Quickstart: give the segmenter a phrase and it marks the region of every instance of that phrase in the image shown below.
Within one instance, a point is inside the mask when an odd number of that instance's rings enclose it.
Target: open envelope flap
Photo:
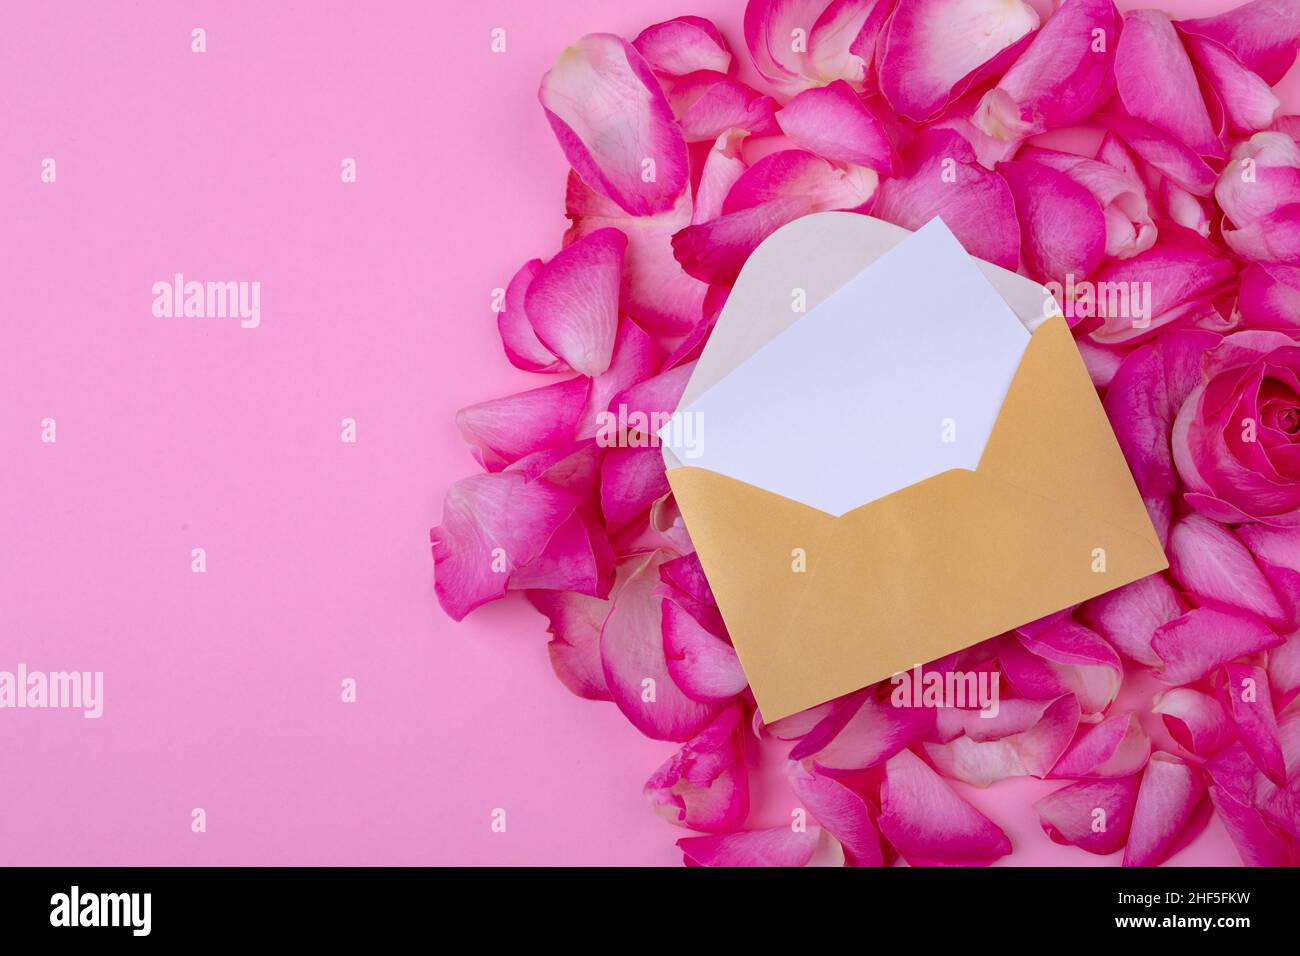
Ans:
[[[832,211],[807,215],[778,229],[755,249],[742,269],[678,404],[683,409],[769,342],[810,312],[878,259],[913,234],[908,229],[858,213]],[[983,260],[972,260],[1024,325],[1032,332],[1046,318],[1047,291],[1036,282]],[[795,289],[803,292],[805,311],[797,312],[792,306]],[[666,446],[665,457],[669,468],[680,464]]]
[[[977,472],[952,469],[836,518],[802,504],[704,469],[685,467],[668,471],[672,487],[764,717],[774,721],[1163,569],[1168,564],[1064,321],[1052,319],[1033,335]],[[806,571],[797,571],[790,555],[801,550]],[[1105,552],[1105,571],[1097,571],[1097,548]]]

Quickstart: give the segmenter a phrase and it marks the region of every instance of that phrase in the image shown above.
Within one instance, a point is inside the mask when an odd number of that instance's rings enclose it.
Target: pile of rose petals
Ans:
[[[1258,0],[1217,17],[1178,21],[1155,9],[1120,14],[1109,0],[1065,0],[1046,21],[1020,0],[751,0],[744,12],[744,40],[759,82],[739,80],[734,52],[713,22],[689,16],[651,26],[633,39],[591,34],[564,51],[540,85],[540,104],[572,168],[565,197],[570,226],[557,253],[525,263],[510,281],[496,320],[509,362],[543,377],[537,388],[462,409],[457,421],[483,471],[452,486],[432,535],[437,597],[453,619],[518,590],[550,621],[552,668],[575,695],[612,702],[642,734],[681,746],[644,784],[649,804],[670,822],[700,833],[678,841],[688,865],[987,864],[1014,851],[1008,837],[961,794],[1018,775],[1061,782],[1032,808],[1052,840],[1137,865],[1161,864],[1217,814],[1247,864],[1294,864],[1300,857],[1300,167],[1300,116],[1282,116],[1272,88],[1293,64],[1300,39],[1300,0]],[[928,673],[987,671],[1001,682],[1001,709],[991,720],[970,709],[893,706],[889,681],[766,726],[757,711],[723,621],[671,495],[651,422],[674,408],[735,277],[756,245],[784,223],[820,210],[853,210],[914,229],[939,214],[972,254],[1032,277],[1057,293],[1170,559],[1171,569],[928,665]],[[808,823],[747,830],[750,773],[758,747],[790,748],[787,778]],[[1163,688],[1135,709],[1116,706],[1117,695],[1154,682]],[[1133,289],[1128,302],[1095,290]]]

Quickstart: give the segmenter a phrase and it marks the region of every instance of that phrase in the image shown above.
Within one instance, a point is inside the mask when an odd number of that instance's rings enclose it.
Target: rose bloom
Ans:
[[[1204,356],[1205,381],[1188,396],[1175,420],[1172,437],[1174,462],[1187,487],[1186,502],[1205,515],[1223,522],[1257,522],[1280,526],[1300,526],[1300,345],[1281,332],[1253,330],[1231,334]]]

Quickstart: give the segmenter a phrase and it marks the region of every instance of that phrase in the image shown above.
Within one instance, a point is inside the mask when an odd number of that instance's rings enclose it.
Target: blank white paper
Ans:
[[[684,464],[714,471],[838,516],[948,469],[976,468],[1030,337],[1029,333],[946,227],[937,217],[899,244],[673,417],[660,436]]]

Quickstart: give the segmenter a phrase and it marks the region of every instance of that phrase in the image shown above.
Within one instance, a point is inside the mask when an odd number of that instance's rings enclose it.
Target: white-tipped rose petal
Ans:
[[[563,52],[553,68],[543,77],[538,95],[553,130],[570,163],[587,184],[610,198],[632,215],[648,215],[670,209],[689,181],[687,148],[668,103],[648,63],[632,45],[611,34],[587,35]]]
[[[478,606],[505,595],[512,572],[539,557],[558,528],[568,520],[579,503],[578,497],[543,480],[531,481],[518,473],[504,473],[468,477],[451,486],[444,501],[442,524],[430,532],[435,567],[435,592],[444,611],[457,621]]]
[[[925,753],[942,775],[984,788],[1005,778],[1024,776],[1045,777],[1063,754],[1073,738],[1080,721],[1080,707],[1074,695],[1069,694],[1050,701],[1009,700],[1001,703],[1003,712],[1021,708],[1038,713],[1038,719],[1027,729],[998,738],[979,741],[972,736],[982,718],[972,717],[967,720],[970,732],[947,743],[922,743]]]
[[[674,824],[705,832],[715,833],[733,831],[743,824],[749,809],[748,776],[744,762],[741,726],[742,711],[739,705],[732,705],[724,710],[657,770],[644,787],[644,794],[659,815]]]

